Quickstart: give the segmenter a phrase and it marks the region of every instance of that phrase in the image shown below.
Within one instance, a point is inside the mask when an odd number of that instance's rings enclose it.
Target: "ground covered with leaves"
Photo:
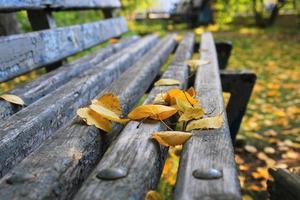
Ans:
[[[299,169],[300,165],[299,161],[300,155],[300,90],[299,86],[300,68],[299,46],[300,42],[300,37],[299,33],[291,31],[290,32],[272,29],[242,28],[235,27],[227,31],[220,31],[218,26],[210,27],[214,34],[217,40],[229,40],[233,42],[234,49],[229,62],[229,69],[248,69],[254,71],[257,75],[257,82],[237,139],[235,150],[236,154],[236,160],[239,170],[239,177],[243,194],[243,199],[267,199],[266,182],[269,178],[268,168],[274,167]],[[165,199],[171,198],[173,187],[176,181],[176,174],[179,163],[178,148],[169,150],[169,157],[166,163],[160,183],[159,187],[159,191],[164,195]],[[203,29],[195,29],[196,32],[201,33]]]

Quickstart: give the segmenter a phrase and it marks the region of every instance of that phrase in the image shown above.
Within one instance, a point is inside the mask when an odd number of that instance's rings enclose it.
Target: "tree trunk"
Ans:
[[[10,35],[15,34],[21,33],[21,29],[19,24],[16,18],[16,13],[0,13],[0,36]]]

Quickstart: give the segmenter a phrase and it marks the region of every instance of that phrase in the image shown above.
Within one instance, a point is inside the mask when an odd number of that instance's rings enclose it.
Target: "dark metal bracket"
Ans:
[[[227,66],[229,58],[230,58],[233,47],[232,42],[230,41],[224,41],[222,42],[216,42],[215,44],[218,57],[219,67],[221,69],[225,69]]]
[[[236,136],[239,130],[242,119],[246,111],[249,100],[254,86],[256,81],[256,74],[252,72],[246,71],[223,71],[223,69],[220,73],[223,91],[225,92],[229,92],[231,95],[226,109],[228,120],[231,136],[233,143],[235,142]]]

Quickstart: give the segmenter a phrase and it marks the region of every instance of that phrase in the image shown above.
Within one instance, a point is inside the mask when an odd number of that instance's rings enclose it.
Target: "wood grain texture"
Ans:
[[[38,147],[43,141],[70,119],[73,117],[77,108],[87,103],[87,102],[115,80],[137,60],[149,50],[157,41],[157,36],[152,35],[141,40],[138,44],[126,48],[95,67],[76,77],[66,84],[27,107],[4,121],[0,126],[0,175],[3,176],[10,169]]]
[[[124,18],[114,18],[86,24],[72,26],[65,28],[59,28],[48,30],[29,33],[10,36],[0,38],[0,54],[2,55],[0,58],[0,82],[2,82],[42,66],[48,64],[58,61],[66,57],[96,45],[109,39],[117,36],[127,31],[127,25]]]
[[[181,157],[179,171],[176,184],[174,197],[181,200],[204,199],[222,199],[226,200],[241,199],[240,189],[234,158],[234,154],[229,131],[223,99],[217,58],[215,46],[211,33],[202,33],[201,48],[201,59],[210,61],[210,63],[199,67],[196,75],[195,88],[199,96],[197,96],[201,103],[208,113],[212,112],[212,115],[216,115],[223,112],[223,117],[225,118],[225,122],[222,128],[214,130],[198,131],[192,131],[195,135],[184,145]],[[192,174],[194,170],[199,169],[205,171],[211,168],[215,168],[222,171],[223,177],[219,179],[211,180],[202,180],[194,178]]]
[[[129,199],[134,200],[139,199],[143,199],[147,191],[156,187],[159,179],[167,152],[167,148],[161,146],[156,142],[150,139],[151,134],[156,131],[163,130],[166,128],[160,123],[143,123],[137,128],[139,122],[132,121],[128,123],[117,139],[112,144],[104,155],[100,162],[78,192],[74,199],[76,200],[91,199],[97,200],[104,199],[116,200],[121,199]],[[193,34],[187,34],[186,36],[179,46],[174,56],[174,59],[167,71],[163,74],[162,78],[175,78],[182,83],[180,87],[184,88],[188,78],[188,69],[185,63],[186,60],[190,59],[192,55],[194,38]],[[112,167],[120,167],[124,168],[128,171],[128,175],[121,179],[110,181],[101,180],[95,177],[100,170]],[[157,94],[179,86],[161,86],[159,87],[155,87],[150,93],[144,104],[150,103]]]
[[[274,169],[270,168],[269,171],[270,174],[273,178],[273,180],[268,180],[268,183],[267,181],[269,196],[270,200],[299,200],[300,198],[300,174],[294,173],[292,173],[284,169]]]
[[[100,158],[104,150],[104,144],[107,138],[115,137],[123,126],[114,126],[113,132],[108,134],[103,133],[93,126],[88,126],[82,123],[79,117],[74,117],[68,124],[57,131],[54,136],[50,138],[35,152],[31,154],[0,181],[0,194],[3,198],[10,199],[69,199],[73,193],[77,191],[80,184],[88,175],[91,170]],[[97,96],[100,96],[108,92],[112,92],[119,97],[123,108],[126,114],[132,108],[147,89],[159,71],[159,69],[163,62],[172,51],[175,45],[175,36],[168,36],[160,42],[151,50],[122,75],[119,79],[114,82]],[[7,184],[7,180],[19,174],[32,174],[37,176],[34,180],[25,181],[21,184]]]
[[[81,74],[91,68],[96,67],[99,63],[107,58],[113,54],[138,41],[138,37],[131,37],[129,38],[122,39],[118,44],[112,44],[98,50],[94,53],[90,54],[68,64],[63,65],[62,67],[51,72],[43,75],[39,77],[35,80],[26,84],[17,86],[14,90],[9,91],[8,93],[16,95],[22,98],[25,102],[27,106],[31,104],[49,93],[55,90],[75,77]],[[18,111],[22,109],[22,106],[14,105],[3,100],[0,100],[0,124],[4,120]]]
[[[79,9],[86,9],[107,8],[117,8],[121,7],[121,4],[119,0],[0,0],[0,11],[23,10],[30,10],[45,9],[58,10]]]

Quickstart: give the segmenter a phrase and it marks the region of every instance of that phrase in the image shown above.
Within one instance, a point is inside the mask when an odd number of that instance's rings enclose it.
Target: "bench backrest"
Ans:
[[[0,82],[3,82],[43,66],[49,65],[53,68],[61,65],[62,59],[99,44],[111,38],[116,37],[127,31],[127,25],[124,18],[111,18],[113,9],[121,7],[119,0],[34,0],[30,1],[18,0],[0,0],[0,12],[26,10],[32,29],[36,32],[0,37]],[[60,28],[56,28],[55,21],[52,16],[52,11],[63,10],[74,10],[85,9],[100,9],[104,11],[104,17],[109,19],[84,24]]]

